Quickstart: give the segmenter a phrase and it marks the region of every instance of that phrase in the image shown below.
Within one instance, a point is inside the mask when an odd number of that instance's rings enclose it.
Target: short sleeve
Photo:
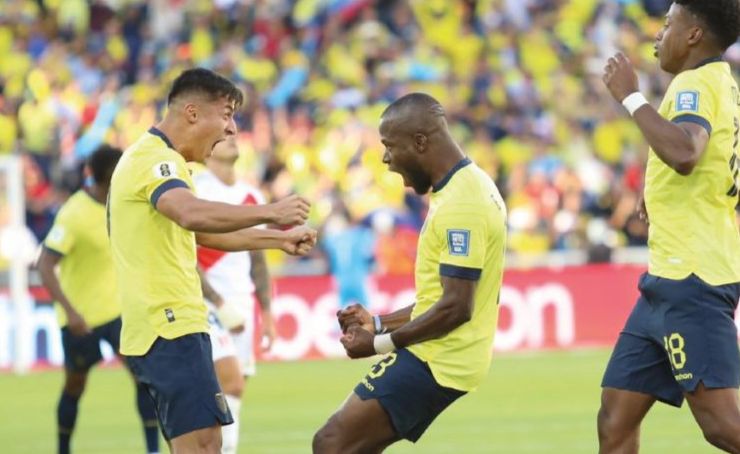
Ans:
[[[58,216],[52,228],[47,235],[43,244],[45,249],[60,256],[66,255],[73,249],[75,242],[75,236],[74,231],[65,221],[61,216]]]
[[[435,214],[434,225],[434,231],[440,245],[439,272],[441,276],[452,277],[478,281],[481,275],[487,251],[487,240],[488,230],[483,216],[454,210],[445,212],[441,210]]]
[[[189,179],[189,170],[184,163],[173,160],[157,161],[146,171],[144,178],[145,195],[155,209],[160,197],[169,190],[177,188],[183,188],[192,189],[188,183]]]
[[[687,122],[700,125],[711,135],[716,107],[716,101],[714,93],[710,85],[694,72],[679,75],[675,78],[670,91],[671,98],[666,118],[674,123],[682,123]]]

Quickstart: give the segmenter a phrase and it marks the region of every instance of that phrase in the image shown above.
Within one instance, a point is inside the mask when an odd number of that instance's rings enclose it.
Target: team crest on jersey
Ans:
[[[447,241],[449,254],[455,256],[469,256],[470,230],[447,230]]]
[[[678,93],[676,99],[676,112],[698,112],[699,97],[699,93],[696,91],[682,91]]]
[[[176,176],[176,166],[174,162],[160,162],[153,167],[153,171],[156,178],[166,178]]]

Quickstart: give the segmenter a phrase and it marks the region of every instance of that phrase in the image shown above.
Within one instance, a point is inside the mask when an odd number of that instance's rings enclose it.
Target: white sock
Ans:
[[[239,437],[240,421],[239,417],[241,405],[241,398],[227,394],[225,397],[235,423],[226,426],[222,426],[222,454],[235,454],[237,451],[238,441]]]

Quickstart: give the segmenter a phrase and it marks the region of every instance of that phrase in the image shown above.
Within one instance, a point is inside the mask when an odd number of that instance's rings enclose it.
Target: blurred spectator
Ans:
[[[379,272],[407,270],[427,199],[404,193],[382,163],[377,128],[380,113],[391,100],[409,91],[427,91],[446,105],[450,126],[461,147],[498,181],[510,210],[509,250],[514,254],[537,254],[553,250],[584,250],[646,244],[646,226],[631,211],[641,192],[646,145],[634,125],[606,94],[599,77],[607,56],[623,49],[636,65],[644,92],[659,96],[668,80],[652,61],[652,42],[669,2],[664,0],[289,0],[93,0],[6,0],[0,3],[0,153],[18,153],[32,158],[27,167],[30,227],[41,237],[58,202],[76,179],[70,177],[90,150],[103,141],[125,148],[161,114],[167,86],[183,68],[201,64],[238,81],[249,97],[238,117],[241,147],[252,151],[241,162],[244,175],[259,174],[258,184],[271,199],[297,191],[314,200],[313,224],[325,224],[336,205],[345,205],[362,218],[379,211],[392,214],[389,231],[378,233],[376,255]],[[740,61],[740,45],[729,50],[728,59],[735,69]],[[273,265],[286,258],[270,255]]]

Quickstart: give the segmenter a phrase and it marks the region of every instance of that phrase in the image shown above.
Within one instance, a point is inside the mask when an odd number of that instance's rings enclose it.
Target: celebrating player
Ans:
[[[232,454],[236,452],[239,436],[239,413],[245,378],[255,374],[254,335],[255,324],[254,309],[255,296],[260,305],[265,343],[264,348],[269,349],[275,334],[274,322],[270,309],[272,294],[271,280],[263,251],[226,252],[203,247],[198,247],[198,264],[202,271],[201,278],[204,296],[216,307],[209,316],[214,362],[218,379],[234,418],[234,425],[224,426],[222,431],[223,441],[222,454]],[[236,136],[230,136],[215,147],[211,157],[206,160],[207,170],[197,175],[194,180],[197,195],[204,199],[236,204],[252,205],[265,203],[264,197],[258,189],[238,180],[234,167],[239,155]],[[237,333],[234,328],[241,328]]]
[[[301,197],[291,196],[276,203],[258,206],[233,205],[196,198],[186,161],[203,162],[217,144],[235,133],[234,112],[242,102],[242,93],[228,80],[208,70],[198,68],[185,71],[174,81],[168,97],[168,110],[165,118],[126,150],[113,175],[109,203],[109,229],[114,261],[120,285],[122,316],[121,350],[138,380],[145,384],[155,401],[162,430],[174,453],[193,452],[218,453],[221,448],[221,425],[231,424],[233,420],[216,378],[212,360],[207,313],[196,268],[196,243],[225,251],[277,248],[291,254],[306,254],[315,244],[317,232],[303,225],[286,231],[248,228],[262,223],[302,224],[308,216],[309,203]]]
[[[722,53],[737,40],[740,32],[740,5],[737,0],[676,0],[669,9],[664,27],[656,37],[656,53],[662,69],[675,76],[657,112],[639,92],[636,75],[629,60],[620,53],[609,60],[603,79],[613,97],[627,108],[650,145],[643,202],[649,222],[649,268],[637,283],[641,294],[617,342],[604,375],[601,408],[597,417],[601,453],[633,453],[638,451],[640,423],[656,400],[680,407],[685,397],[708,442],[728,452],[740,453],[740,410],[738,406],[738,387],[740,383],[740,361],[734,315],[740,292],[740,237],[734,211],[738,201],[738,134],[740,127],[739,91],[728,64],[722,60]]]
[[[38,266],[42,281],[55,301],[61,331],[65,360],[65,381],[57,411],[58,439],[58,453],[65,454],[70,452],[70,441],[76,422],[79,400],[84,390],[90,368],[102,359],[99,341],[104,340],[118,352],[121,327],[121,312],[116,285],[116,278],[106,229],[105,204],[113,171],[121,156],[121,150],[103,145],[90,156],[87,166],[93,178],[93,184],[77,192],[63,205],[56,218],[53,228],[45,239]],[[158,452],[158,430],[154,406],[143,385],[137,384],[137,405],[144,427],[148,453]],[[58,278],[54,270],[58,264],[60,273]]]
[[[379,452],[400,439],[417,441],[436,416],[459,397],[476,388],[487,374],[498,312],[497,300],[502,280],[506,236],[504,203],[492,179],[466,157],[450,135],[442,106],[430,96],[414,92],[393,102],[382,115],[380,133],[385,148],[383,162],[420,195],[432,191],[429,212],[418,243],[415,304],[388,315],[372,317],[362,306],[354,305],[337,313],[344,335],[341,340],[349,357],[358,358],[386,354],[356,387],[344,404],[315,435],[312,446],[315,453],[342,453]]]

